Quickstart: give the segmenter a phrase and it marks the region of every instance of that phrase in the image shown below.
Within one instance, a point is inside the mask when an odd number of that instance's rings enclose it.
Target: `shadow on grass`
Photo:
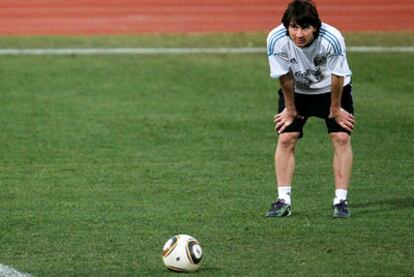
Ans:
[[[349,205],[351,212],[352,216],[356,215],[371,214],[386,212],[400,212],[403,210],[414,210],[414,197],[400,197],[402,198],[386,199],[378,199],[378,201],[355,202],[351,201]],[[298,209],[293,209],[292,215],[288,218],[316,218],[319,216],[324,217],[328,217],[332,218],[332,208],[327,207],[322,210],[318,208]]]
[[[182,276],[187,276],[187,274],[191,274],[196,276],[198,274],[202,274],[202,275],[211,273],[212,275],[216,275],[220,273],[220,268],[208,266],[204,266],[203,263],[200,268],[197,271],[189,273],[190,272],[180,272],[169,270],[166,268],[165,267],[162,271],[156,270],[152,271],[150,275],[153,276],[175,276],[173,275]]]
[[[403,209],[414,209],[414,197],[401,197],[403,198],[387,199],[380,199],[377,201],[372,201],[352,203],[350,205],[351,210],[353,214],[357,214],[374,213],[388,211],[400,211]]]

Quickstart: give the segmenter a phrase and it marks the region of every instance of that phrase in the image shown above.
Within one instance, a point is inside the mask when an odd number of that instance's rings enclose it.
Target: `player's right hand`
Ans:
[[[276,114],[273,118],[274,123],[275,125],[275,129],[279,134],[283,132],[290,124],[292,124],[295,118],[299,118],[303,119],[303,116],[298,115],[297,111],[296,110],[288,111],[285,107],[284,110],[280,113]]]

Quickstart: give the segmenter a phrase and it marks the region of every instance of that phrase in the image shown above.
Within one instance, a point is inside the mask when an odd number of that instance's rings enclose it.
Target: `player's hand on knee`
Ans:
[[[333,118],[341,127],[350,132],[354,129],[355,119],[353,115],[342,108],[339,109],[339,110],[330,112],[329,118]]]
[[[293,122],[295,118],[301,118],[303,117],[299,116],[296,110],[292,111],[288,111],[285,107],[283,110],[283,111],[277,114],[273,117],[273,120],[275,124],[275,129],[279,134],[283,132],[286,128],[287,127]]]

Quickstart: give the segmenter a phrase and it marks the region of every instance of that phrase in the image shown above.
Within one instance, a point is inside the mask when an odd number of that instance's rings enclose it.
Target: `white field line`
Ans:
[[[92,55],[99,54],[97,55],[130,54],[144,55],[147,54],[226,54],[266,54],[266,49],[261,47],[249,47],[247,48],[50,48],[40,49],[36,48],[16,49],[0,49],[0,55]],[[347,52],[414,52],[414,46],[400,47],[381,47],[361,46],[347,47]]]
[[[356,46],[352,47],[347,47],[347,51],[352,52],[414,52],[414,46],[408,46],[402,47],[404,46],[398,47],[383,47],[377,46],[379,47],[371,46]]]
[[[13,268],[6,265],[0,264],[0,276],[7,277],[29,277],[33,276],[27,273],[21,272],[20,272]]]

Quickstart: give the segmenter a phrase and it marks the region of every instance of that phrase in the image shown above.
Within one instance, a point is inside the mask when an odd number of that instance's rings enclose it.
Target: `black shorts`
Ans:
[[[350,133],[339,125],[337,123],[334,119],[328,118],[330,111],[331,97],[331,93],[326,93],[314,95],[310,95],[295,93],[295,104],[298,114],[304,117],[303,119],[297,118],[282,132],[300,132],[300,138],[303,137],[303,128],[308,118],[313,116],[324,119],[328,132],[328,133],[337,132],[343,132]],[[341,102],[341,107],[353,115],[354,113],[351,83],[343,87]],[[280,113],[285,107],[284,95],[280,89],[279,92],[279,105],[278,112]]]

